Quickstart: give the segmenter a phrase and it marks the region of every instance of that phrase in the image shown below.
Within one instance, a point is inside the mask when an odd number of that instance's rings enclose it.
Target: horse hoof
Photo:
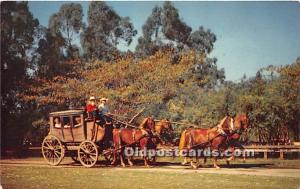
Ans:
[[[220,167],[219,166],[215,166],[216,169],[220,169]]]
[[[228,160],[226,160],[226,164],[229,165],[230,165],[230,161]]]
[[[126,165],[124,164],[122,164],[122,167],[126,167]]]
[[[198,169],[198,166],[194,164],[191,164],[191,165],[193,169]]]
[[[183,165],[187,165],[189,162],[186,160],[185,160],[180,164]]]

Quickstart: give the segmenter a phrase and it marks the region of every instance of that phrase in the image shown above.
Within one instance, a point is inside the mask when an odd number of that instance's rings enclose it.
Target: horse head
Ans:
[[[165,134],[163,133],[169,134],[173,133],[173,129],[170,121],[166,119],[164,119],[160,121],[155,125],[155,131],[159,134]]]
[[[240,134],[243,131],[247,130],[249,126],[249,119],[247,115],[245,114],[241,114],[237,116],[234,119],[234,127],[233,131]]]
[[[155,122],[153,118],[154,117],[148,117],[144,119],[142,123],[141,123],[139,127],[144,129],[148,129],[152,131],[156,130],[155,129]]]

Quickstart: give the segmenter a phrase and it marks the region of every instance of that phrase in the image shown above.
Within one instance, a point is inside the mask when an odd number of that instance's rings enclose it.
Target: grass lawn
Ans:
[[[300,187],[300,179],[295,178],[259,176],[237,175],[215,174],[208,174],[191,172],[187,173],[173,172],[159,172],[127,170],[119,170],[112,168],[90,168],[90,169],[78,167],[53,167],[19,166],[11,166],[1,165],[1,183],[4,189],[9,188],[14,188],[19,189],[24,188],[28,189],[35,188],[40,188],[44,189],[53,188],[70,188],[74,189],[103,188],[120,188],[124,189],[145,188],[194,188],[199,188],[203,189],[208,188],[239,188],[268,188],[272,189],[281,188],[292,188],[296,189]]]
[[[300,169],[300,159],[286,160],[281,160],[277,158],[268,158],[270,159],[256,158],[257,159],[251,158],[245,160],[247,161],[243,161],[243,159],[237,158],[235,160],[231,161],[229,166],[227,166],[226,159],[223,158],[218,160],[218,164],[222,167],[228,167],[232,168],[237,167],[242,167],[247,168],[254,167],[275,168],[285,168],[296,169]],[[157,162],[178,164],[179,166],[183,159],[182,157],[169,158],[171,157],[159,157],[158,159],[157,157]],[[207,160],[206,164],[203,164],[203,160],[204,159],[200,158],[200,162],[202,165],[202,167],[211,167],[213,166],[212,159],[207,159]]]

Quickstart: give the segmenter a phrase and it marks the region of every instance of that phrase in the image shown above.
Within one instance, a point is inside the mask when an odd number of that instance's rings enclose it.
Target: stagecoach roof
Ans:
[[[65,110],[67,111],[62,111],[52,112],[48,115],[53,116],[57,116],[70,115],[74,115],[83,114],[84,112],[84,110]]]

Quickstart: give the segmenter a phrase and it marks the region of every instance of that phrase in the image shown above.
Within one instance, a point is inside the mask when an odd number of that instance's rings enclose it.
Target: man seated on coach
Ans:
[[[109,108],[107,104],[108,99],[106,98],[101,98],[100,101],[100,103],[98,107],[100,119],[101,121],[102,122],[106,124],[111,124],[112,120],[110,116],[110,113]]]
[[[88,118],[92,118],[97,117],[97,107],[95,101],[96,100],[94,96],[91,96],[89,99],[89,100],[86,107],[87,112],[88,116]]]

